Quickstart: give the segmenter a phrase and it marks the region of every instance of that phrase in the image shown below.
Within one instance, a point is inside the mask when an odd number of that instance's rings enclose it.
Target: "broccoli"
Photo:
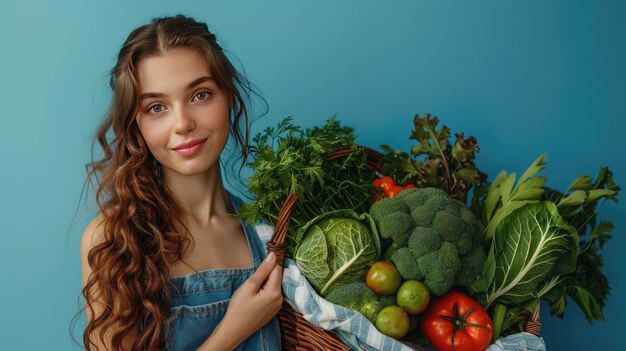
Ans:
[[[384,308],[385,307],[393,305],[397,305],[396,295],[391,295],[389,296],[380,296],[380,309]]]
[[[441,245],[441,238],[437,231],[432,228],[418,226],[413,229],[412,234],[408,242],[408,247],[414,255],[416,257],[421,257],[431,252],[438,250]]]
[[[482,236],[476,216],[462,204],[439,188],[412,188],[403,190],[394,198],[382,199],[371,206],[370,214],[376,225],[379,233],[384,238],[391,238],[398,248],[391,255],[390,259],[397,267],[404,279],[423,280],[432,295],[444,295],[453,285],[462,286],[469,286],[480,274],[486,258],[482,245]]]
[[[386,298],[381,304],[382,297],[377,295],[375,292],[368,288],[364,281],[356,281],[339,286],[330,291],[324,298],[331,302],[356,311],[364,315],[369,320],[374,323],[379,310],[390,303],[390,299]],[[392,301],[395,303],[395,296]]]
[[[401,276],[405,280],[418,280],[420,281],[424,278],[417,264],[417,259],[409,249],[408,247],[403,247],[396,250],[391,256],[391,262],[395,264]]]
[[[420,271],[424,272],[424,284],[429,288],[429,292],[433,295],[443,295],[450,289],[455,281],[456,275],[461,271],[461,261],[455,246],[449,242],[443,242],[439,250],[427,254],[418,258],[417,264],[418,264]]]
[[[398,249],[402,247],[404,247],[397,243],[392,241],[387,248],[386,248],[381,256],[381,259],[385,261],[391,261],[391,257],[394,252]],[[380,243],[383,244],[385,243]]]
[[[405,203],[400,201],[395,201],[395,198],[384,198],[375,203],[370,210],[370,214],[374,217],[380,219],[376,224],[380,230],[379,232],[382,238],[387,239],[391,238],[395,242],[403,246],[405,246],[409,235],[410,229],[413,225],[413,221],[410,215],[410,213]]]
[[[459,286],[468,286],[476,280],[482,271],[482,267],[486,259],[484,251],[480,243],[474,242],[472,249],[467,255],[461,257],[461,269],[458,275],[457,275],[455,284]]]

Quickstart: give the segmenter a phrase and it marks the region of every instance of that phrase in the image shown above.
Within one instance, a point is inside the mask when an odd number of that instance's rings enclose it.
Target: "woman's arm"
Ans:
[[[271,252],[250,278],[236,290],[231,299],[225,315],[210,337],[196,351],[225,350],[232,350],[256,331],[268,323],[278,312],[282,306],[283,300],[281,285],[282,281],[282,266],[276,264],[275,255]]]
[[[100,214],[85,229],[81,238],[81,256],[82,286],[84,288],[92,271],[87,259],[88,254],[91,248],[99,244],[103,241],[103,229],[101,225],[103,218]],[[104,338],[104,345],[99,337],[99,330],[95,330],[90,336],[90,339],[95,346],[94,350],[113,350],[110,333],[105,333]],[[132,346],[139,335],[139,328],[135,328],[122,339],[122,350],[131,350]],[[92,304],[94,314],[89,307],[86,308],[88,322],[92,320],[95,314],[97,316],[101,315],[104,310],[104,305],[101,300],[96,299]],[[96,283],[93,292],[96,294],[91,296],[98,296],[98,287]]]

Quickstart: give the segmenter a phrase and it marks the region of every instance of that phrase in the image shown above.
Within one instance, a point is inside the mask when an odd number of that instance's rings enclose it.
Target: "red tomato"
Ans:
[[[430,343],[440,351],[448,350],[463,351],[483,351],[490,345],[493,332],[491,319],[482,305],[468,296],[456,291],[450,291],[434,301],[423,315],[420,324],[421,330]]]

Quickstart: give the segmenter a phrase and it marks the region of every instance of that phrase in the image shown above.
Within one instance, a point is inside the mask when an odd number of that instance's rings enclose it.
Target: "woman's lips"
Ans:
[[[189,157],[187,156],[192,156],[199,152],[202,147],[206,141],[208,139],[205,139],[189,147],[185,148],[176,149],[174,150],[182,156]]]

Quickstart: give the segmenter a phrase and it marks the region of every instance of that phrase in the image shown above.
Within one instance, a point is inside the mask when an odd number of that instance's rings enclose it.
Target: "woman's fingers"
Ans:
[[[261,263],[253,275],[249,279],[248,277],[248,282],[252,285],[255,291],[257,292],[263,283],[273,270],[276,265],[276,260],[274,252],[270,252],[267,256],[265,260]]]
[[[283,267],[277,264],[272,271],[266,281],[261,290],[266,298],[267,300],[267,307],[271,309],[273,315],[279,311],[283,303],[282,286],[282,275]]]
[[[282,287],[282,277],[283,267],[279,265],[275,265],[275,266],[271,272],[263,288],[265,290],[276,290],[281,291]]]

